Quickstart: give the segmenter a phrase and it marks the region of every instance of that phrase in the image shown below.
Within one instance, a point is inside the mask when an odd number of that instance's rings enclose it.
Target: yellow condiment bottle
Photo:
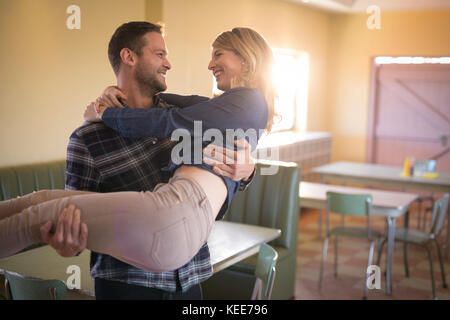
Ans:
[[[405,176],[409,176],[410,166],[410,162],[409,157],[406,157],[404,161],[403,171],[402,175]]]

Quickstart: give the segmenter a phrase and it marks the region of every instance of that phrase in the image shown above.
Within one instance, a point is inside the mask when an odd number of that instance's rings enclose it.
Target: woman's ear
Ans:
[[[129,66],[134,66],[136,62],[136,58],[135,53],[128,48],[122,48],[120,52],[120,55],[122,62],[123,63]]]
[[[249,66],[247,62],[243,60],[241,62],[242,71],[244,74],[249,72]]]

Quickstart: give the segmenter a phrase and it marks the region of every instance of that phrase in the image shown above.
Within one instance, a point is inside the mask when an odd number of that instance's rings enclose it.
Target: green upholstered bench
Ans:
[[[300,211],[299,194],[300,170],[294,163],[272,162],[265,161],[257,164],[257,173],[251,184],[245,192],[240,192],[234,196],[231,206],[224,219],[230,221],[281,229],[281,236],[268,244],[277,250],[279,256],[276,268],[276,276],[271,299],[282,300],[293,298],[295,293],[295,280],[297,249],[298,223]],[[205,299],[250,299],[254,282],[254,271],[257,259],[257,253],[245,260],[215,274],[202,284],[203,295]],[[278,172],[274,175],[260,175],[260,169],[274,163],[278,164]]]
[[[65,172],[66,160],[55,160],[57,161],[52,161],[26,165],[4,167],[0,168],[0,201],[6,200],[44,189],[64,189],[65,183]],[[29,250],[43,245],[41,244],[36,244],[24,249],[23,251]]]
[[[26,165],[10,166],[0,168],[0,201],[6,200],[44,189],[64,189],[65,183],[65,169],[66,163],[65,158],[61,160],[51,161]],[[2,298],[4,278],[0,274],[0,299]],[[43,245],[41,244],[37,244],[26,248],[23,251],[29,250]]]
[[[65,183],[65,172],[66,160],[57,160],[53,161],[26,165],[4,167],[0,168],[0,200],[6,200],[44,189],[64,189]]]

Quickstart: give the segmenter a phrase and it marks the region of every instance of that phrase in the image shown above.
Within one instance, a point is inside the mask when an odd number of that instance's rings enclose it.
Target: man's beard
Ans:
[[[151,97],[158,93],[166,90],[167,88],[166,84],[157,79],[158,75],[153,73],[143,71],[143,68],[136,68],[135,78],[142,94]]]

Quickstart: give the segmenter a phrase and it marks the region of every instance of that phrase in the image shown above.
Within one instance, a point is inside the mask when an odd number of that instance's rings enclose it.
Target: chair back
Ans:
[[[276,265],[278,257],[278,254],[274,248],[267,244],[262,244],[259,250],[257,263],[255,271],[256,281],[252,296],[252,300],[258,299],[259,300],[270,300],[270,298],[276,274]]]
[[[347,215],[360,216],[366,216],[370,215],[371,211],[372,201],[372,196],[368,194],[349,194],[327,191],[327,205],[328,211]]]
[[[439,236],[440,232],[441,233],[445,218],[447,213],[449,202],[449,194],[447,193],[441,198],[434,202],[432,216],[430,233],[435,235],[435,237]]]
[[[297,247],[298,223],[300,205],[299,196],[300,170],[295,163],[258,160],[255,177],[245,192],[238,192],[234,196],[230,207],[223,220],[280,229],[282,231],[281,236],[269,243],[273,246],[278,246],[295,251]],[[264,174],[263,170],[267,171],[272,170],[274,174]]]
[[[64,300],[66,297],[67,288],[64,282],[60,280],[45,280],[35,279],[13,274],[5,271],[5,287],[7,299],[16,300]]]
[[[326,193],[327,197],[327,208],[326,227],[326,231],[328,235],[329,229],[329,216],[330,212],[338,213],[343,215],[360,216],[367,216],[367,228],[368,234],[367,234],[369,241],[371,238],[370,215],[372,210],[372,195],[368,194],[350,194],[334,192],[329,191]]]

